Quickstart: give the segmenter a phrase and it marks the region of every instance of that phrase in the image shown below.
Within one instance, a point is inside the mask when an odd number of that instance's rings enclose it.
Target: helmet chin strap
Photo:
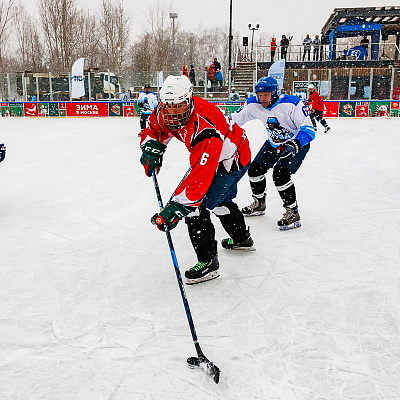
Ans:
[[[279,98],[279,96],[276,89],[275,92],[272,94],[271,99],[271,100],[268,105],[267,108],[271,108],[278,100]]]

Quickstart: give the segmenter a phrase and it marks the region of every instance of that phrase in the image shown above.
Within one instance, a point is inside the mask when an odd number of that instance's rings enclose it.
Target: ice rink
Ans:
[[[400,399],[400,171],[400,119],[328,120],[333,130],[324,135],[322,126],[299,172],[292,177],[296,185],[302,228],[293,231],[279,232],[276,223],[284,210],[269,173],[267,215],[248,219],[257,252],[230,252],[219,247],[220,278],[186,288],[200,344],[206,356],[222,370],[218,386],[204,371],[188,369],[185,358],[196,355],[179,291],[166,239],[148,220],[159,209],[152,180],[146,177],[139,162],[139,118],[2,119],[0,139],[7,147],[7,157],[0,165],[0,400],[162,400],[333,399]],[[158,181],[165,202],[188,167],[188,152],[177,139],[169,144]],[[182,272],[195,264],[196,260],[183,221],[171,233]],[[261,123],[253,122],[246,126],[254,156],[266,137]],[[241,208],[252,200],[247,175],[240,182],[237,202]],[[217,218],[213,217],[219,242],[226,236]]]

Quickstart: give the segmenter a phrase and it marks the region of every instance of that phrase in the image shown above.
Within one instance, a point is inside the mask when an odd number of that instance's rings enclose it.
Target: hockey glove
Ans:
[[[286,143],[285,141],[283,148],[280,153],[280,159],[291,160],[299,151],[301,147],[300,144],[299,140],[295,139],[289,139]]]
[[[185,217],[193,211],[193,207],[187,207],[181,204],[174,201],[170,201],[167,205],[159,214],[156,214],[151,218],[151,222],[156,225],[160,231],[165,231],[165,226],[168,226],[169,231],[170,230],[174,229],[177,225],[179,221]]]
[[[150,140],[145,143],[143,147],[143,151],[142,155],[140,159],[141,164],[144,166],[146,175],[150,177],[153,170],[158,173],[162,165],[162,161],[163,155],[167,146],[156,140]]]
[[[0,144],[0,161],[1,163],[4,159],[6,154],[6,146],[5,148],[4,144]]]
[[[139,108],[143,108],[143,103],[139,101],[138,102],[138,106]]]
[[[315,118],[316,116],[316,110],[312,109],[310,109],[309,112],[309,114],[311,118]]]

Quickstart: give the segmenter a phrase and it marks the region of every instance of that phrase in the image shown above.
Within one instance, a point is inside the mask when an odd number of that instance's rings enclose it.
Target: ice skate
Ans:
[[[244,216],[250,216],[265,215],[266,205],[265,201],[266,197],[265,195],[261,198],[259,198],[253,195],[253,197],[254,201],[248,206],[244,207],[241,211]]]
[[[286,212],[284,213],[282,218],[277,223],[279,227],[280,230],[286,230],[293,229],[297,228],[301,226],[300,220],[300,216],[297,209],[293,209],[285,207],[286,208]]]
[[[219,266],[218,257],[216,254],[210,261],[206,262],[197,262],[195,266],[186,271],[185,270],[185,275],[186,279],[185,283],[189,285],[195,284],[214,279],[220,276],[218,272]]]
[[[232,238],[223,239],[221,243],[222,247],[226,249],[232,250],[249,251],[255,251],[254,242],[249,233],[249,237],[245,240],[244,241],[236,244]]]
[[[326,126],[325,129],[324,133],[327,133],[331,128],[328,126]]]

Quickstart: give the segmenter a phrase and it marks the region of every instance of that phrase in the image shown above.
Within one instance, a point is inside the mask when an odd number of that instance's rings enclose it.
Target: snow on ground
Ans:
[[[399,119],[329,120],[332,130],[326,135],[320,130],[301,169],[293,178],[296,185],[303,227],[282,233],[275,224],[284,211],[269,173],[268,209],[266,215],[247,219],[258,251],[244,254],[219,249],[221,278],[186,289],[201,346],[206,356],[222,369],[218,386],[201,370],[187,369],[186,358],[195,353],[165,236],[148,222],[158,208],[152,180],[146,177],[139,162],[139,119],[59,119],[2,119],[0,139],[7,145],[7,157],[0,167],[0,399],[26,400],[127,399],[400,399],[400,375],[399,158]],[[169,146],[158,182],[166,202],[188,166],[187,151],[179,141],[172,141]],[[182,221],[172,234],[181,271],[193,266],[196,260]],[[254,155],[265,138],[262,125],[256,122],[246,124]],[[241,207],[252,201],[247,176],[240,183],[237,201]],[[219,242],[225,235],[218,220],[214,217]]]

